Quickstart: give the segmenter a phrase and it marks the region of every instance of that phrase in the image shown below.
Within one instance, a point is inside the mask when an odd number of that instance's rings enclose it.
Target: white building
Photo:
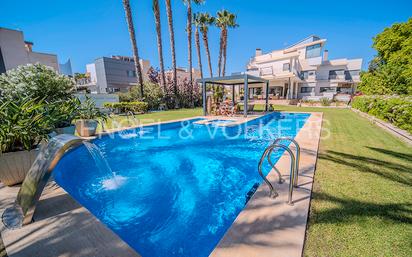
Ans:
[[[360,80],[359,74],[362,66],[362,59],[342,59],[328,60],[328,51],[324,50],[326,39],[322,39],[316,36],[311,36],[295,44],[284,49],[271,51],[270,53],[263,54],[261,49],[256,49],[255,57],[251,59],[247,66],[247,73],[269,80],[270,84],[269,89],[269,95],[271,99],[318,99],[321,97],[332,97],[338,94],[351,94]],[[262,99],[265,94],[265,87],[259,84],[249,86],[249,98]]]
[[[59,73],[59,66],[57,58],[57,55],[45,53],[35,52],[32,50],[33,46],[33,43],[24,40],[24,36],[22,31],[14,30],[0,27],[0,73],[4,73],[8,70],[13,69],[20,65],[40,63],[53,68]]]

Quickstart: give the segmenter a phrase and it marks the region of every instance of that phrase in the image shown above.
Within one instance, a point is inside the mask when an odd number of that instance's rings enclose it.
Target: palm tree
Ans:
[[[130,1],[128,0],[123,0],[123,6],[125,11],[126,19],[128,25],[128,29],[130,37],[132,48],[135,67],[136,72],[138,80],[138,85],[139,83],[142,98],[144,98],[143,83],[142,69],[140,64],[138,50],[136,40],[135,33],[132,16],[130,5]]]
[[[221,75],[225,76],[226,60],[227,44],[228,32],[228,28],[234,28],[239,26],[236,22],[236,15],[231,13],[226,10],[222,10],[217,13],[216,24],[216,26],[220,28],[221,29],[220,40],[220,46],[218,64],[219,76]]]
[[[193,14],[193,22],[195,26],[195,43],[197,55],[199,69],[201,78],[203,79],[203,70],[201,58],[200,41],[199,28],[202,24],[199,13],[198,15],[197,13]]]
[[[173,82],[173,86],[175,98],[175,107],[178,108],[179,104],[178,95],[177,74],[176,65],[176,61],[175,44],[174,35],[173,20],[171,4],[171,0],[165,0],[167,13],[168,23],[170,38],[170,43],[172,58],[172,62]]]
[[[213,78],[213,73],[211,59],[209,47],[208,42],[208,32],[209,26],[213,25],[215,21],[215,18],[213,17],[208,13],[199,13],[198,16],[199,16],[200,26],[200,30],[202,34],[203,41],[206,52],[207,57],[208,61],[208,65],[211,78],[212,76]]]
[[[156,25],[157,41],[158,53],[159,57],[160,75],[160,83],[163,88],[165,95],[167,91],[165,73],[164,69],[163,54],[162,40],[161,31],[161,25],[160,14],[159,1],[157,0],[153,0],[153,9],[155,20]]]
[[[193,97],[193,86],[192,65],[192,10],[191,5],[192,1],[196,4],[199,4],[204,2],[204,0],[184,0],[183,1],[187,7],[187,26],[186,30],[187,34],[188,50],[188,63],[189,77],[190,97],[190,103],[192,103]]]

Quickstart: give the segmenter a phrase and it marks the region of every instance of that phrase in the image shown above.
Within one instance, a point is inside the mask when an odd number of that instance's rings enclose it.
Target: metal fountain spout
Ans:
[[[80,145],[84,141],[81,138],[73,135],[62,134],[51,138],[48,143],[41,148],[37,157],[26,176],[18,193],[17,198],[13,206],[6,209],[2,216],[3,224],[8,228],[18,228],[31,222],[35,211],[36,205],[53,170],[61,159],[67,152]]]

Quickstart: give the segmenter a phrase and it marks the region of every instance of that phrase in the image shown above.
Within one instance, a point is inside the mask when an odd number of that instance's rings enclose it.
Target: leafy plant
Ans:
[[[361,72],[361,82],[357,89],[365,94],[372,95],[397,94],[400,95],[412,95],[412,17],[407,22],[394,24],[393,26],[385,29],[373,39],[373,46],[377,51],[377,56],[370,62],[368,72]]]
[[[352,103],[352,107],[381,119],[389,122],[402,129],[404,129],[412,133],[412,96],[358,96],[354,98]]]
[[[71,95],[74,91],[74,80],[68,77],[57,73],[51,68],[41,64],[27,64],[29,65],[20,66],[15,69],[10,70],[5,73],[0,75],[0,91],[3,98],[10,99],[20,99],[23,97],[29,97],[39,99],[43,99],[50,104],[58,101],[70,99]]]
[[[144,102],[120,102],[116,103],[105,103],[104,106],[106,108],[113,109],[117,109],[120,111],[118,112],[124,113],[130,111],[134,113],[143,113],[147,112],[148,108],[148,104]]]
[[[322,106],[330,106],[332,101],[328,98],[326,97],[322,97],[321,99],[320,97],[320,102]]]
[[[99,109],[91,98],[86,96],[86,100],[82,103],[80,104],[76,117],[78,119],[95,119],[93,120],[99,119],[106,120],[108,115]]]
[[[72,98],[68,100],[61,100],[56,102],[51,105],[49,105],[49,113],[50,117],[53,121],[54,127],[57,128],[62,128],[67,127],[72,125],[72,121],[77,117],[79,116],[79,110],[81,106],[81,104],[78,98],[72,97],[74,98]]]
[[[25,97],[20,101],[16,101],[8,99],[2,99],[0,102],[0,152],[11,152],[25,150],[31,150],[37,147],[40,142],[47,139],[49,134],[54,127],[53,122],[48,114],[46,102],[44,100],[32,99],[29,97]]]

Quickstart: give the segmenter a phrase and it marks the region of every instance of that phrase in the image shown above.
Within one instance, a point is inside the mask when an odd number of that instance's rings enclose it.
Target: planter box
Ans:
[[[57,135],[63,134],[67,134],[74,135],[75,133],[76,126],[74,125],[70,126],[61,128],[56,128],[55,131]]]
[[[83,137],[87,137],[94,136],[96,133],[97,125],[98,127],[98,122],[95,120],[77,120],[76,123],[76,130],[79,136]]]
[[[31,166],[34,162],[36,158],[39,151],[36,149],[29,151],[22,151],[6,153],[0,154],[0,181],[4,184],[8,186],[14,185],[23,182],[24,179]]]

